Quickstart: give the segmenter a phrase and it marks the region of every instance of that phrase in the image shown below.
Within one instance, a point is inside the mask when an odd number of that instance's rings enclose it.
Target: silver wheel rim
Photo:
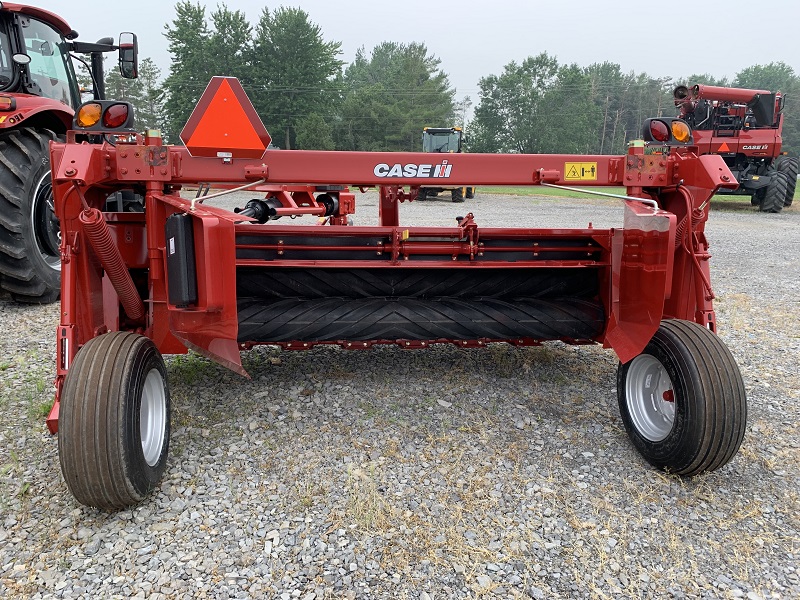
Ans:
[[[167,417],[165,381],[158,369],[152,368],[148,373],[145,380],[142,393],[142,399],[140,409],[140,434],[144,458],[148,465],[152,467],[156,466],[162,453],[164,443]]]
[[[675,419],[675,398],[672,382],[662,363],[651,355],[643,354],[635,358],[628,369],[626,381],[626,399],[629,413],[634,426],[639,434],[651,442],[657,442],[666,438],[672,430]]]

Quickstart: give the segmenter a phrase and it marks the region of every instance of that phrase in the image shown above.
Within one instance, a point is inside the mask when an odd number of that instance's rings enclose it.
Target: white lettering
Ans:
[[[385,178],[449,178],[451,174],[452,164],[448,164],[448,161],[444,161],[439,165],[423,164],[418,165],[413,163],[403,164],[397,163],[393,165],[382,163],[375,165],[373,172],[376,177]]]

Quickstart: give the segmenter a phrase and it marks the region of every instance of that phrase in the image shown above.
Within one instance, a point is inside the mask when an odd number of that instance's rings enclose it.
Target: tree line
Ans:
[[[628,141],[639,137],[643,121],[648,117],[677,115],[671,92],[676,85],[698,83],[780,91],[787,96],[783,136],[784,149],[795,155],[800,151],[800,109],[793,111],[794,99],[800,97],[800,77],[783,61],[744,68],[731,81],[702,73],[674,79],[652,77],[646,73],[623,72],[619,63],[605,62],[588,65],[560,64],[556,57],[544,53],[508,63],[501,73],[480,77],[473,117],[465,123],[473,99],[459,98],[440,62],[422,43],[383,42],[369,51],[362,47],[347,66],[341,59],[341,42],[327,40],[305,10],[283,6],[271,11],[264,7],[255,26],[250,25],[244,13],[221,4],[207,15],[205,6],[185,0],[175,4],[176,18],[164,27],[172,60],[165,78],[151,59],[141,60],[139,80],[124,80],[112,69],[106,83],[108,96],[133,102],[139,127],[160,128],[169,142],[179,143],[178,135],[212,76],[219,75],[238,77],[278,148],[289,149],[388,151],[420,151],[423,126],[464,126],[467,148],[472,152],[624,154]]]

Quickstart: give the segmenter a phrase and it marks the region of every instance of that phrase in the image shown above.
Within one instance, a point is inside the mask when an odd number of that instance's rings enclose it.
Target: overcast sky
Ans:
[[[321,27],[325,40],[342,42],[342,60],[350,63],[359,47],[364,46],[368,52],[381,41],[424,42],[430,53],[438,57],[460,99],[467,94],[477,101],[479,78],[492,74],[500,74],[505,64],[547,51],[562,64],[575,62],[582,66],[605,61],[618,63],[624,72],[645,72],[654,77],[678,79],[698,72],[730,77],[751,65],[782,61],[800,73],[800,0],[697,2],[608,2],[600,0],[514,0],[407,0],[386,2],[343,0],[305,0],[270,2],[251,0],[229,0],[223,3],[231,10],[243,10],[254,27],[264,7],[299,6]],[[176,2],[169,0],[108,0],[101,2],[82,0],[30,0],[34,4],[63,16],[86,42],[127,31],[138,33],[140,57],[151,57],[166,76],[171,62],[163,27],[174,20]],[[223,2],[207,2],[207,15]]]

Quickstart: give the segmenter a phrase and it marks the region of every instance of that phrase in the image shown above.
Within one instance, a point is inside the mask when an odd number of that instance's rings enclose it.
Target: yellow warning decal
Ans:
[[[587,180],[597,180],[598,176],[597,171],[597,162],[566,162],[564,172],[564,180],[568,181]]]

